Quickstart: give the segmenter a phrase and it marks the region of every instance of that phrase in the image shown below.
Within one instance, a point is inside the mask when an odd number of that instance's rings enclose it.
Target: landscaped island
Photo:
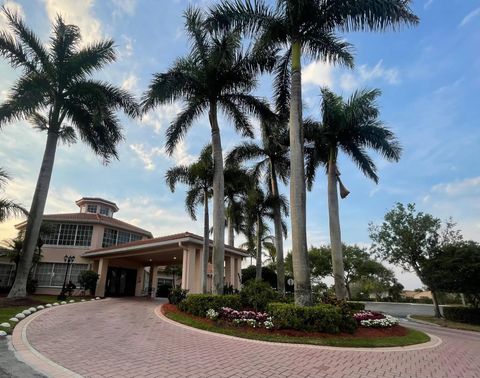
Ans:
[[[298,306],[279,296],[267,285],[261,282],[252,281],[247,283],[240,294],[224,295],[193,294],[186,297],[178,296],[170,297],[170,304],[162,305],[162,313],[171,320],[199,329],[243,338],[274,342],[308,344],[347,347],[382,347],[403,346],[429,342],[429,336],[422,332],[401,326],[396,318],[376,312],[365,311],[362,303],[352,303],[324,298],[316,305],[308,307]]]

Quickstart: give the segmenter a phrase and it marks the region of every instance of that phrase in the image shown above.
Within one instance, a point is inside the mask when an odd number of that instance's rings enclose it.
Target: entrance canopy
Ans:
[[[191,293],[201,293],[201,285],[203,253],[203,240],[201,236],[186,232],[178,234],[155,238],[136,241],[124,244],[85,252],[82,257],[93,260],[93,267],[100,276],[97,285],[97,295],[101,296],[105,295],[105,289],[108,267],[137,269],[136,286],[135,295],[141,295],[143,288],[143,273],[146,266],[150,267],[152,274],[150,279],[155,283],[157,271],[159,266],[177,265],[182,264],[182,288],[187,289]],[[240,285],[241,265],[242,258],[248,256],[244,250],[230,246],[225,245],[225,283],[238,289]],[[213,241],[210,240],[210,252],[213,248]],[[207,286],[211,286],[211,282]]]

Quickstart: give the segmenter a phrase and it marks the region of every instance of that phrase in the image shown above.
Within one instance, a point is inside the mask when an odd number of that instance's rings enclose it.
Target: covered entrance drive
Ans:
[[[93,270],[99,274],[99,279],[97,283],[96,296],[113,296],[132,295],[139,296],[151,294],[146,288],[153,288],[153,296],[157,286],[158,268],[174,265],[182,265],[181,287],[192,293],[201,293],[201,287],[203,248],[203,238],[197,235],[189,233],[182,233],[168,236],[137,241],[120,245],[84,252],[83,257],[93,260]],[[224,280],[226,285],[232,285],[236,290],[240,288],[242,258],[247,257],[245,251],[237,248],[225,245],[225,275]],[[209,273],[207,284],[208,290],[211,291],[211,276]],[[213,244],[210,240],[210,256]]]

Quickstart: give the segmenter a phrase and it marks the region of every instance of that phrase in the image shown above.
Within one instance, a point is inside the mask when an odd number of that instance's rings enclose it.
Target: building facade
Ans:
[[[157,288],[161,285],[179,285],[193,293],[201,292],[201,263],[203,256],[203,238],[188,232],[156,238],[149,231],[114,218],[119,209],[115,203],[101,198],[85,197],[75,202],[80,212],[65,214],[49,214],[44,216],[44,222],[47,226],[47,232],[42,236],[41,259],[34,269],[34,277],[38,282],[37,294],[58,294],[65,279],[76,284],[79,292],[78,276],[82,271],[90,269],[100,274],[95,295],[104,296],[137,295],[155,294]],[[238,288],[240,287],[241,261],[246,255],[243,250],[226,246],[225,261],[226,283]],[[0,287],[12,285],[15,267],[0,250]],[[172,265],[181,266],[182,276],[164,273]],[[75,256],[73,263],[69,267],[64,260],[64,256]],[[15,226],[20,232],[26,228],[26,221]],[[211,277],[207,285],[211,288]]]

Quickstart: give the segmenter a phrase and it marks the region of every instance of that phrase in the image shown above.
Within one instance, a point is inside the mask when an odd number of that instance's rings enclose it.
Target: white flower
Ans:
[[[219,314],[214,309],[210,309],[206,312],[206,316],[208,319],[215,320],[217,319]]]
[[[394,317],[389,315],[385,315],[385,318],[381,319],[374,319],[364,320],[360,321],[361,326],[365,327],[376,328],[385,328],[394,326],[400,323],[398,319]]]
[[[266,329],[269,330],[274,328],[274,325],[272,321],[270,320],[268,320],[263,323],[263,324]],[[269,319],[271,319],[270,317]]]

